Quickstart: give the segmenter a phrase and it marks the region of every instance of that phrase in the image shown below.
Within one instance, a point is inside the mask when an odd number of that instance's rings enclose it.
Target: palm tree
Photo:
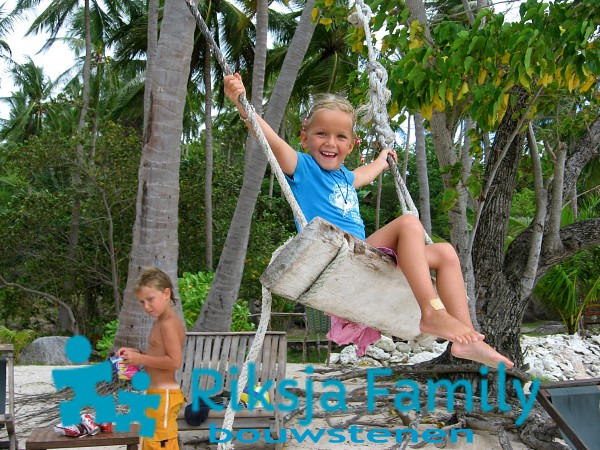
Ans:
[[[140,308],[133,294],[133,288],[135,281],[145,266],[158,266],[168,274],[172,280],[177,281],[178,237],[178,219],[180,146],[183,116],[193,44],[194,22],[184,2],[176,0],[166,0],[156,55],[156,69],[153,74],[152,102],[148,125],[148,133],[143,145],[139,174],[139,179],[132,247],[123,307],[119,317],[119,326],[115,339],[115,345],[145,346],[152,321]],[[177,309],[181,315],[181,304]]]
[[[83,77],[80,109],[76,133],[79,137],[74,163],[76,167],[84,167],[85,160],[83,140],[81,135],[87,124],[87,116],[90,104],[89,87],[91,68],[91,60],[92,46],[91,42],[90,1],[84,0],[84,19],[85,53],[83,68]],[[26,34],[36,33],[42,31],[48,31],[50,36],[44,48],[49,48],[57,40],[57,36],[69,19],[73,18],[79,8],[79,2],[75,0],[51,2],[47,8],[36,18]],[[69,236],[68,259],[74,259],[79,240],[81,208],[81,200],[79,193],[82,182],[80,171],[74,170],[72,177],[72,184],[74,188],[74,194],[71,209],[71,218]],[[19,0],[13,13],[17,14],[39,5],[40,0]],[[71,276],[66,282],[65,287],[68,293],[75,284],[76,273],[74,271]]]
[[[0,6],[0,58],[10,57],[11,53],[12,53],[9,45],[3,38],[7,33],[11,31],[13,26],[14,16],[5,13],[5,7],[6,3],[2,3]]]
[[[534,290],[536,295],[556,310],[560,315],[569,334],[573,334],[577,332],[581,316],[587,305],[597,300],[600,293],[600,277],[597,272],[600,261],[600,247],[595,247],[584,251],[550,269],[538,283]],[[575,217],[571,208],[564,208],[561,219],[562,224],[572,223],[576,220],[584,220],[597,217],[600,204],[600,196],[596,194],[588,197],[580,206],[578,217]]]
[[[50,107],[48,101],[51,95],[54,84],[44,75],[43,68],[37,66],[28,56],[26,64],[14,64],[10,67],[9,72],[18,91],[9,96],[1,99],[10,104],[9,119],[5,121],[0,129],[0,139],[5,139],[15,142],[22,142],[32,135],[38,135],[43,129]]]

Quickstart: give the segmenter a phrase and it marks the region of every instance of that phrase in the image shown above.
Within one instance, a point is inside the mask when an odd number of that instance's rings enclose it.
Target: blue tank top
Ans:
[[[309,154],[298,152],[298,164],[292,177],[286,176],[295,197],[308,222],[318,216],[330,222],[345,231],[361,239],[365,240],[365,227],[359,209],[359,202],[356,190],[352,185],[354,180],[354,174],[342,165],[341,169],[330,171],[322,169]]]

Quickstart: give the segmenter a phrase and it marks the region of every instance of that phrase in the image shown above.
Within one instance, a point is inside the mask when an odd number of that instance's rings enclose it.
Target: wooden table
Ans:
[[[37,428],[32,431],[26,442],[26,450],[41,450],[61,448],[76,448],[106,446],[117,445],[126,445],[128,450],[137,450],[139,441],[139,425],[136,424],[131,427],[131,432],[121,433],[116,432],[108,433],[99,433],[93,436],[88,435],[80,438],[74,437],[62,436],[57,434],[52,427]]]

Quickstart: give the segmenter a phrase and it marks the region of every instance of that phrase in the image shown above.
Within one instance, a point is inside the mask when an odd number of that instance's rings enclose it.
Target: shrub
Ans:
[[[18,331],[13,331],[3,326],[0,326],[0,343],[7,344],[12,344],[15,358],[15,363],[19,361],[20,354],[22,350],[35,340],[36,336],[35,331],[27,329]]]
[[[178,279],[179,295],[180,295],[186,328],[190,329],[195,323],[209,291],[214,276],[214,272],[199,272],[195,274],[184,272],[182,278]],[[249,319],[250,312],[247,301],[239,300],[233,306],[231,331],[251,331],[255,329],[255,325]]]

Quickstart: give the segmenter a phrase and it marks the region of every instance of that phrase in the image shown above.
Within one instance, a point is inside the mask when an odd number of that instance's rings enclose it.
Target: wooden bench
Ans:
[[[180,374],[182,391],[189,403],[192,403],[192,374],[195,369],[211,369],[219,372],[223,379],[223,385],[220,390],[231,391],[231,382],[234,377],[230,372],[231,367],[237,366],[240,373],[254,337],[254,332],[212,332],[208,333],[188,332],[186,336],[182,370]],[[285,376],[287,357],[287,340],[285,332],[266,332],[263,345],[255,363],[255,372],[256,382],[263,385],[269,380],[273,380],[275,384],[283,380]],[[248,410],[236,411],[233,429],[268,429],[273,440],[279,440],[282,427],[281,414],[277,411],[267,411],[263,409],[255,409],[254,411]],[[196,430],[208,430],[211,424],[221,429],[225,411],[211,410],[207,420],[198,426],[191,426],[185,420],[183,407],[178,418],[179,431]],[[215,387],[214,377],[204,376],[199,379],[198,390],[208,390]],[[281,395],[276,388],[269,391],[270,400],[275,404],[281,402]]]
[[[124,433],[113,432],[111,433],[100,433],[93,436],[85,436],[80,438],[63,436],[57,434],[52,427],[47,427],[34,429],[26,441],[26,450],[41,450],[63,448],[78,448],[122,445],[126,445],[127,450],[137,450],[139,442],[138,431],[139,433],[139,425],[135,424],[130,427],[130,432]]]

